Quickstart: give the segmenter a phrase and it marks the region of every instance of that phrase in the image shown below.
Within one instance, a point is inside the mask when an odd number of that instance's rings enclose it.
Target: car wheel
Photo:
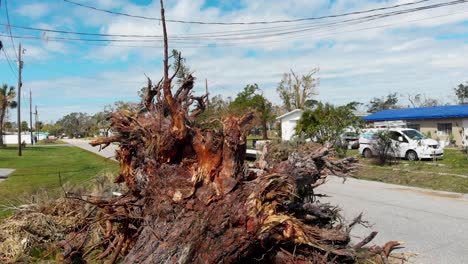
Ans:
[[[414,161],[418,160],[418,156],[416,152],[412,150],[411,150],[407,152],[406,155],[406,159],[410,161]]]
[[[372,151],[371,150],[367,148],[367,150],[366,148],[363,152],[363,156],[366,158],[370,158],[374,155],[372,155]]]

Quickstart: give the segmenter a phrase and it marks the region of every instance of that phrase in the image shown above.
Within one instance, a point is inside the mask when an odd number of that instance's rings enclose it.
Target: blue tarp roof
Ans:
[[[402,109],[386,110],[375,113],[368,116],[364,117],[364,121],[380,121],[401,120],[424,119],[454,118],[468,117],[468,104],[466,105],[454,105],[444,106],[430,107],[412,108]]]

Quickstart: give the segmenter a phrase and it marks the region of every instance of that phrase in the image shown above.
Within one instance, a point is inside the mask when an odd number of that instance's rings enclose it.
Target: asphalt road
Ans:
[[[380,245],[392,240],[405,241],[405,248],[398,252],[413,252],[419,254],[412,259],[411,263],[431,264],[457,264],[468,263],[468,195],[464,195],[445,192],[440,192],[383,183],[359,180],[348,178],[344,184],[340,178],[330,177],[327,183],[317,188],[317,192],[331,196],[319,199],[323,202],[327,202],[340,207],[346,220],[350,221],[360,213],[364,212],[364,218],[373,226],[367,229],[358,225],[352,232],[353,239],[357,241],[363,238],[373,231],[379,232],[373,243]],[[91,147],[88,140],[64,140],[68,143],[93,152],[108,158],[114,158],[116,145],[111,145],[99,153],[99,147]]]
[[[349,179],[343,184],[341,179],[333,177],[327,183],[317,188],[317,192],[328,195],[332,197],[321,198],[321,202],[329,202],[342,208],[345,218],[348,222],[363,211],[365,220],[374,225],[368,229],[359,226],[353,230],[352,235],[356,241],[373,231],[379,232],[373,243],[382,245],[390,240],[406,241],[405,248],[397,252],[408,251],[418,253],[411,263],[438,264],[445,263],[456,264],[468,263],[468,195],[432,191],[428,190],[354,179]]]

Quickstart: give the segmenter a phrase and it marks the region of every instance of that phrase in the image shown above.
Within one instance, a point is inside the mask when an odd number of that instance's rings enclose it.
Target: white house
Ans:
[[[282,140],[288,141],[291,140],[295,133],[295,128],[298,121],[302,115],[303,111],[304,110],[298,109],[296,109],[292,111],[282,115],[275,119],[281,122],[281,136]]]
[[[16,133],[12,134],[4,134],[3,136],[3,140],[4,144],[18,144],[18,134]],[[22,143],[23,141],[27,144],[30,144],[31,142],[31,136],[29,132],[27,133],[21,133],[21,139]]]

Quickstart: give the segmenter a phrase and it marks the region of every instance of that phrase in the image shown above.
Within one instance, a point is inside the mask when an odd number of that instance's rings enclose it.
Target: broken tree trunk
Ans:
[[[222,130],[204,129],[196,123],[196,117],[205,110],[207,96],[195,97],[192,92],[195,78],[190,75],[173,92],[172,81],[178,69],[170,76],[167,47],[167,37],[163,4],[161,0],[161,13],[165,47],[164,52],[164,77],[156,86],[148,79],[147,93],[139,111],[119,110],[110,115],[111,128],[115,136],[94,141],[92,145],[106,145],[116,142],[120,145],[116,158],[120,163],[120,175],[117,182],[124,182],[131,191],[120,198],[93,200],[93,204],[104,210],[106,216],[109,238],[108,248],[102,256],[112,256],[113,263],[120,254],[125,263],[245,263],[252,262],[275,263],[295,263],[354,262],[359,256],[350,244],[349,227],[336,223],[339,219],[338,210],[328,205],[320,204],[313,200],[313,188],[323,183],[328,174],[344,175],[352,169],[355,161],[351,158],[340,160],[334,159],[328,149],[318,145],[311,144],[299,147],[294,151],[264,152],[255,170],[247,170],[244,162],[246,147],[247,125],[253,117],[253,112],[241,117],[229,116],[222,119]],[[112,230],[112,222],[122,223],[119,230]],[[372,254],[381,254],[375,249]]]

